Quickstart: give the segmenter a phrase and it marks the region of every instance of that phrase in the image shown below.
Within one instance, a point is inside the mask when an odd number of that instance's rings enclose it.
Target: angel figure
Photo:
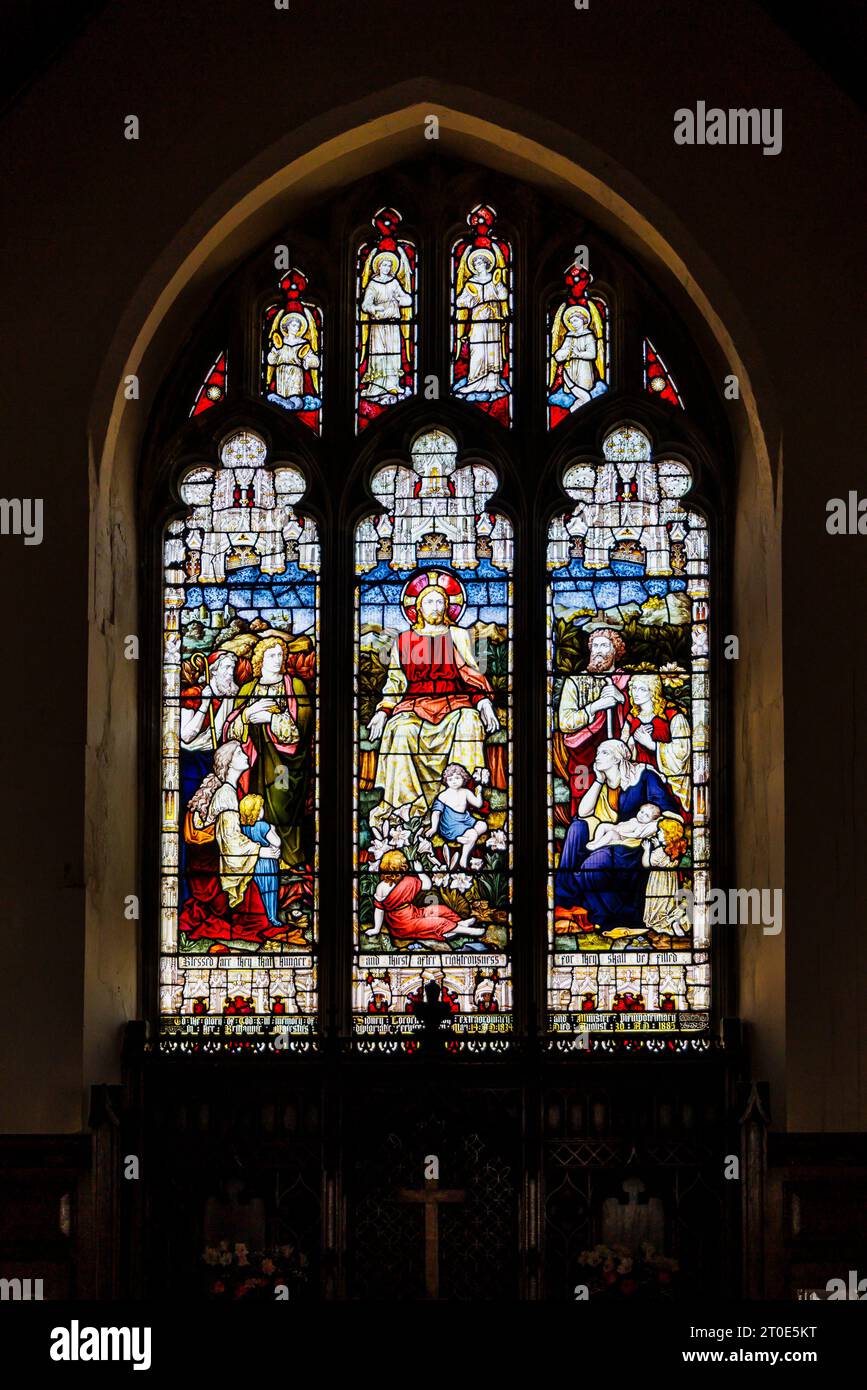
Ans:
[[[509,390],[505,375],[508,361],[509,333],[508,319],[509,309],[508,270],[501,246],[492,241],[488,247],[467,247],[458,264],[456,287],[456,363],[460,361],[466,345],[467,375],[454,386],[454,394],[468,400],[492,401],[507,395]]]
[[[598,304],[589,299],[584,305],[561,303],[552,324],[549,369],[549,405],[572,412],[606,390],[605,365],[604,325]]]
[[[268,400],[286,409],[310,412],[320,409],[319,373],[320,363],[318,325],[310,308],[299,303],[297,308],[276,313],[269,335],[268,362]]]
[[[410,359],[412,323],[412,270],[403,247],[397,242],[394,250],[373,249],[367,258],[361,277],[361,360],[363,371],[360,392],[362,398],[382,406],[392,404],[410,395],[404,363]]]

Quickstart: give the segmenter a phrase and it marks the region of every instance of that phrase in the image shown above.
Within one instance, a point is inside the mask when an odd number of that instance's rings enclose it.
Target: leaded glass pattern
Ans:
[[[644,389],[658,399],[663,400],[682,409],[683,405],[681,394],[671,373],[649,338],[645,338],[643,345]]]
[[[191,417],[198,416],[225,400],[227,387],[227,353],[223,350],[215,360],[199,387],[190,413]]]
[[[589,1033],[705,1031],[709,1024],[710,966],[706,902],[710,869],[709,781],[710,777],[709,541],[706,518],[684,500],[692,485],[691,469],[679,459],[654,458],[648,436],[635,426],[623,426],[605,438],[602,459],[577,462],[566,469],[562,484],[574,505],[550,524],[548,537],[549,709],[549,1026],[565,1047]]]
[[[467,216],[468,234],[458,239],[452,250],[451,280],[452,352],[452,393],[457,399],[471,402],[502,425],[509,426],[512,420],[513,262],[512,247],[496,230],[496,211],[488,206],[478,205]]]
[[[412,396],[416,391],[418,323],[417,318],[418,254],[413,243],[397,235],[403,217],[395,208],[382,208],[372,217],[374,236],[359,247],[356,265],[356,429],[360,432],[389,408]]]
[[[656,1030],[686,1049],[709,1045],[709,534],[723,486],[709,457],[701,474],[710,520],[689,500],[705,418],[697,377],[687,419],[678,384],[645,329],[669,352],[684,336],[666,307],[564,210],[541,225],[537,204],[505,179],[414,187],[412,175],[377,196],[363,190],[290,232],[302,265],[286,252],[275,275],[272,247],[219,298],[165,412],[186,417],[154,455],[154,512],[165,517],[164,478],[187,509],[165,528],[160,854],[144,849],[160,875],[162,1045],[179,1049],[309,1047],[316,1035],[319,813],[327,830],[335,960],[320,1021],[344,1020],[350,1002],[356,1046],[363,1050],[414,1049],[433,993],[455,1027],[446,1045],[500,1047],[512,1029],[513,833],[521,858],[522,1018],[547,1013],[554,1046],[573,1047],[595,1030],[609,1049]],[[546,811],[523,784],[512,801],[513,661],[528,769],[548,765]],[[555,470],[570,501],[549,526],[547,566],[536,558],[531,529]],[[513,624],[513,542],[510,521],[493,505],[502,467],[520,546],[517,626]],[[537,668],[530,622],[547,583],[548,668]],[[329,674],[322,767],[318,760],[319,660]],[[599,280],[566,251],[588,235]],[[311,483],[330,571],[321,574],[317,525],[307,511]],[[655,457],[647,431],[665,416],[667,446]],[[548,959],[547,1001],[537,995],[537,951]],[[606,804],[581,807],[595,779]],[[620,776],[647,794],[634,807]],[[320,633],[320,580],[328,601]],[[340,694],[352,675],[354,707]]]
[[[281,280],[282,301],[271,305],[265,311],[263,329],[263,391],[268,402],[294,414],[299,421],[318,435],[322,426],[323,318],[321,309],[305,297],[308,281],[303,271],[293,267]]]
[[[437,427],[419,434],[411,450],[412,467],[391,463],[374,474],[371,487],[382,510],[361,520],[356,531],[356,736],[353,1014],[355,1035],[373,1046],[412,1044],[427,986],[433,985],[458,1036],[489,1038],[509,1031],[511,1010],[510,919],[512,860],[511,796],[512,584],[513,543],[510,522],[488,505],[498,481],[490,466],[459,463],[454,437]]]
[[[299,508],[306,487],[302,472],[292,465],[268,466],[265,443],[254,431],[242,428],[223,441],[219,464],[188,469],[179,487],[186,514],[167,524],[164,539],[162,722],[160,1001],[162,1047],[192,1050],[304,1046],[315,1031],[318,852],[317,813],[317,688],[319,539],[315,522]]]
[[[608,311],[605,299],[589,292],[592,279],[591,274],[577,263],[567,268],[564,277],[564,296],[549,308],[548,337],[548,427],[553,428],[589,402],[607,392],[609,379]]]

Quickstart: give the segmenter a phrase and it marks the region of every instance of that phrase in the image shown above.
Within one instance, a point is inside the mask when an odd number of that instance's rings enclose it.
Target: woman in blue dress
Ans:
[[[624,741],[613,739],[600,743],[593,766],[595,779],[584,795],[566,835],[555,876],[555,919],[558,932],[616,932],[622,935],[643,933],[644,898],[649,871],[642,863],[641,845],[613,844],[587,850],[598,825],[615,823],[633,817],[641,806],[649,803],[659,806],[660,810],[682,821],[683,809],[666,782],[650,764],[634,762]]]

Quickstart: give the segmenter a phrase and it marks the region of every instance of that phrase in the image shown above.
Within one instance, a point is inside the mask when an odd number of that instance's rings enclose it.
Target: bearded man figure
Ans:
[[[620,634],[610,627],[598,627],[590,634],[588,660],[585,673],[565,677],[557,711],[557,731],[560,736],[559,763],[559,771],[570,782],[572,818],[576,815],[578,804],[592,781],[591,769],[602,740],[621,737],[627,710],[626,694],[629,678],[620,666],[625,654],[625,645]]]
[[[181,690],[180,735],[182,787],[184,808],[207,774],[213,770],[213,754],[222,741],[225,723],[238,690],[236,678],[236,655],[218,648],[205,659],[197,653],[194,658],[203,684],[188,684]]]

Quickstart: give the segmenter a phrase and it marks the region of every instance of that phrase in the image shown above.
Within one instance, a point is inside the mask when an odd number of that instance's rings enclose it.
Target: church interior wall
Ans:
[[[857,539],[825,533],[825,500],[855,486],[852,441],[858,438],[855,342],[847,323],[859,274],[843,210],[851,198],[845,131],[857,140],[854,107],[746,0],[726,6],[727,44],[684,3],[670,7],[664,84],[649,80],[658,40],[611,14],[574,32],[588,75],[582,86],[542,78],[562,70],[562,22],[534,26],[529,62],[526,12],[506,10],[497,20],[497,62],[471,65],[474,91],[462,86],[454,36],[466,32],[465,6],[445,0],[435,28],[403,28],[398,46],[382,42],[382,22],[403,23],[406,7],[384,4],[346,13],[339,55],[330,46],[327,14],[305,16],[306,61],[245,5],[229,2],[203,65],[197,48],[214,11],[194,0],[176,17],[168,45],[135,8],[111,3],[3,117],[0,146],[10,185],[7,243],[17,248],[0,356],[6,457],[28,463],[21,493],[45,498],[45,543],[35,548],[5,536],[7,648],[34,670],[46,659],[56,678],[20,700],[6,727],[8,833],[16,845],[6,982],[14,994],[1,1015],[6,1058],[2,1122],[7,1133],[76,1133],[91,1083],[118,1080],[121,1030],[140,1011],[137,924],[124,918],[124,898],[136,890],[139,823],[135,663],[123,659],[121,641],[138,623],[135,478],[150,405],[185,336],[234,262],[327,188],[403,157],[421,137],[420,113],[440,110],[443,147],[536,181],[590,214],[641,256],[717,371],[738,371],[743,395],[730,409],[739,453],[734,535],[734,617],[742,648],[734,682],[732,822],[738,883],[785,889],[786,927],[776,939],[747,929],[740,947],[740,1011],[750,1031],[757,1075],[770,1081],[774,1124],[801,1131],[854,1129],[864,1125],[864,1026],[844,983],[864,976],[863,904],[856,902],[856,789],[863,782],[863,742],[851,759],[858,684],[850,665],[864,657],[848,607],[858,585]],[[784,153],[768,159],[757,149],[717,150],[728,191],[715,188],[707,159],[672,142],[672,108],[721,90],[748,106],[756,89],[786,114]],[[621,101],[609,101],[600,75],[615,54]],[[140,399],[125,402],[118,386],[129,372],[140,377]],[[122,139],[126,112],[141,116],[140,141]],[[789,61],[766,64],[770,38]],[[846,674],[830,675],[841,652]]]

